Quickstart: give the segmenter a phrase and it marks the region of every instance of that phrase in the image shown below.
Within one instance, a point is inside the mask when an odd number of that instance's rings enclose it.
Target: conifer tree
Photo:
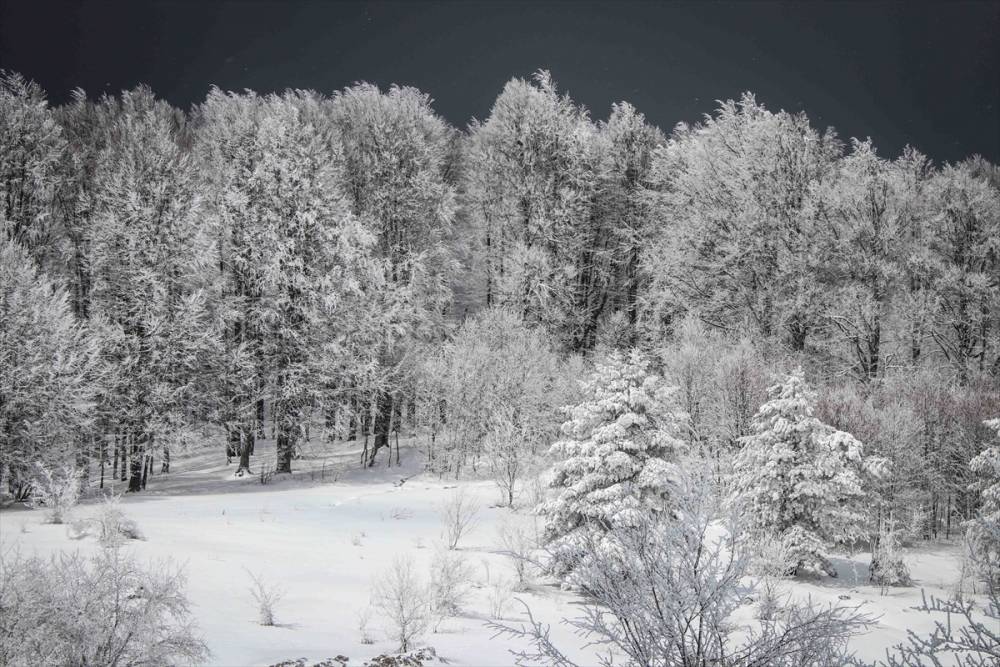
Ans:
[[[552,445],[549,455],[555,458],[550,486],[558,491],[557,497],[538,508],[546,518],[545,537],[553,555],[554,571],[570,571],[579,557],[588,532],[594,530],[602,532],[635,524],[649,511],[661,511],[666,505],[676,473],[676,461],[686,447],[677,435],[682,427],[682,416],[675,407],[673,395],[676,390],[650,371],[648,360],[637,350],[626,355],[616,351],[605,361],[598,363],[584,390],[585,398],[571,410],[571,418],[562,425],[563,439]]]
[[[865,495],[862,483],[864,473],[883,474],[884,461],[865,458],[862,444],[850,434],[828,426],[813,415],[816,394],[806,383],[800,369],[768,389],[769,398],[758,410],[752,422],[752,434],[741,439],[742,448],[736,458],[732,491],[734,502],[745,503],[746,519],[758,535],[780,539],[789,560],[792,573],[814,566],[832,576],[837,576],[827,557],[827,548],[832,542],[860,537],[863,529],[862,501]]]

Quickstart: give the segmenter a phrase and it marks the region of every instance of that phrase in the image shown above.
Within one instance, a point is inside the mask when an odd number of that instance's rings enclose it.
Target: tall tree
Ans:
[[[344,158],[344,180],[350,208],[363,227],[376,238],[376,247],[384,266],[383,288],[378,309],[381,322],[377,327],[373,358],[380,372],[368,380],[368,391],[362,392],[361,402],[366,405],[374,395],[374,445],[367,460],[371,465],[379,451],[387,446],[393,412],[398,412],[405,383],[403,359],[413,341],[436,339],[442,334],[450,298],[451,275],[455,267],[454,256],[449,247],[457,205],[450,169],[453,161],[453,130],[432,110],[430,97],[414,88],[394,86],[384,93],[371,84],[360,84],[336,93],[329,108]]]
[[[542,324],[557,334],[565,347],[581,347],[595,308],[587,282],[597,278],[601,258],[596,256],[593,202],[598,183],[598,158],[595,129],[584,110],[565,95],[560,95],[548,71],[539,71],[531,82],[516,78],[507,83],[485,121],[472,123],[467,148],[467,179],[464,189],[466,207],[481,237],[479,264],[484,275],[485,304],[517,308],[528,322]]]

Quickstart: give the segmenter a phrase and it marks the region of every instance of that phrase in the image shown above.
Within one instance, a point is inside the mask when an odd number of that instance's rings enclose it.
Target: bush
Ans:
[[[469,587],[473,574],[470,567],[462,556],[442,549],[436,552],[431,564],[431,575],[430,592],[431,602],[436,619],[435,628],[446,617],[455,615],[460,612],[460,607],[466,602],[469,594]]]
[[[410,561],[398,557],[389,570],[381,574],[373,585],[372,605],[383,617],[389,625],[390,634],[398,641],[400,653],[408,651],[416,637],[422,634],[427,630],[430,620],[430,608],[427,589],[419,580]]]
[[[582,617],[564,621],[582,637],[625,658],[623,664],[674,667],[757,665],[788,667],[849,664],[846,641],[873,621],[852,607],[834,606],[824,607],[777,598],[766,586],[754,620],[736,623],[736,611],[758,590],[747,576],[750,561],[745,535],[735,517],[719,517],[708,479],[681,480],[677,488],[673,515],[646,516],[629,525],[620,525],[609,531],[593,529],[580,542],[584,554],[569,577],[590,600]],[[535,620],[527,606],[528,623],[517,626],[490,624],[502,635],[531,643],[532,650],[517,653],[520,663],[570,666],[575,664],[551,641],[548,627]]]
[[[285,593],[278,587],[264,582],[261,576],[246,570],[251,580],[252,584],[249,590],[258,607],[258,616],[259,624],[263,626],[276,626],[275,609]]]
[[[32,507],[44,507],[46,514],[46,522],[54,524],[61,524],[67,521],[72,510],[76,505],[80,496],[81,471],[71,464],[66,464],[56,470],[52,470],[40,461],[34,464],[35,478],[32,491],[31,502]]]
[[[203,662],[209,655],[207,648],[196,635],[184,589],[183,574],[168,562],[145,569],[117,548],[100,550],[88,559],[77,553],[61,553],[48,559],[38,557],[22,558],[18,553],[0,560],[0,664],[16,667],[36,667],[40,665],[107,665],[136,666]]]
[[[454,550],[462,537],[472,530],[475,525],[480,507],[476,499],[467,493],[465,489],[460,487],[454,492],[444,504],[441,511],[441,517],[443,525],[445,542],[449,550]]]
[[[503,554],[511,559],[516,578],[515,585],[517,590],[524,591],[530,587],[539,568],[535,559],[535,552],[538,546],[537,533],[522,525],[518,525],[510,521],[506,521],[500,524],[498,531],[499,545]]]

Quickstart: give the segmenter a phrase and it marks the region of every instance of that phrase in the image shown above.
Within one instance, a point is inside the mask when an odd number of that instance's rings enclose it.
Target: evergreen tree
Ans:
[[[863,528],[862,502],[865,496],[861,478],[866,470],[881,474],[882,461],[864,458],[863,446],[851,434],[831,428],[812,415],[817,395],[806,383],[800,370],[768,389],[769,398],[758,410],[753,420],[752,434],[741,439],[742,448],[736,457],[732,492],[734,502],[746,505],[746,519],[759,535],[777,538],[783,543],[792,573],[807,567],[817,567],[833,577],[836,573],[826,556],[826,549],[831,542],[859,537]]]
[[[598,363],[584,389],[585,399],[571,410],[571,419],[562,425],[563,439],[552,445],[549,455],[555,458],[550,486],[558,491],[556,498],[543,504],[538,510],[546,517],[545,538],[553,555],[552,569],[562,572],[573,569],[590,530],[605,531],[638,523],[648,511],[660,511],[665,507],[676,472],[676,461],[686,447],[678,437],[683,417],[672,402],[675,388],[666,386],[663,380],[650,372],[649,363],[638,350],[626,355],[614,351],[606,361]]]

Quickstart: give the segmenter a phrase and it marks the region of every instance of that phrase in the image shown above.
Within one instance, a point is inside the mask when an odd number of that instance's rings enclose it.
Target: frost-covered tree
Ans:
[[[163,101],[156,99],[147,87],[124,92],[114,106],[109,139],[100,155],[95,178],[91,306],[101,328],[102,357],[114,368],[105,409],[113,413],[113,425],[128,450],[130,492],[144,488],[154,449],[165,447],[184,429],[191,407],[186,399],[200,365],[198,356],[209,330],[204,301],[199,291],[199,268],[206,259],[209,240],[197,224],[198,197],[189,156],[183,144],[185,133],[183,116]]]
[[[64,464],[74,465],[81,433],[89,433],[93,425],[92,413],[99,389],[98,349],[89,331],[73,319],[66,292],[39,270],[24,248],[16,242],[5,240],[0,243],[0,472],[13,496],[23,500],[31,491],[31,468],[37,460],[57,468]]]
[[[757,534],[780,539],[792,564],[792,573],[815,566],[833,577],[837,574],[827,559],[827,548],[832,542],[860,537],[864,528],[861,502],[865,499],[862,476],[867,473],[884,474],[882,460],[865,458],[862,444],[850,434],[831,428],[813,415],[817,395],[806,383],[801,371],[796,371],[768,390],[768,400],[758,410],[753,421],[751,434],[741,439],[741,449],[737,456],[732,481],[732,500],[745,508],[745,519]]]
[[[935,345],[964,381],[976,373],[1000,371],[1000,241],[1000,185],[979,174],[976,161],[945,166],[932,180],[930,189],[932,222],[928,242],[932,265],[931,291],[937,307],[932,315],[933,325],[928,331]]]
[[[47,103],[44,92],[38,85],[18,74],[1,70],[0,75],[0,230],[4,238],[22,243],[38,258],[48,253],[52,229],[53,203],[59,187],[59,165],[66,149],[66,143]]]
[[[591,250],[592,257],[583,265],[601,277],[596,268],[607,262],[609,275],[606,291],[597,290],[601,281],[590,278],[582,282],[581,302],[588,307],[582,336],[584,348],[592,346],[594,333],[603,327],[611,345],[636,345],[641,292],[647,281],[641,262],[644,250],[652,237],[651,201],[646,190],[651,187],[654,151],[665,143],[662,132],[647,122],[643,114],[626,102],[613,105],[609,119],[598,126],[601,142],[598,147],[602,154],[599,189],[595,206],[601,225],[600,233],[594,238],[602,244]]]
[[[440,469],[458,473],[469,467],[476,471],[490,435],[509,429],[525,436],[502,445],[499,440],[492,444],[522,462],[543,450],[555,434],[552,424],[557,420],[559,410],[572,393],[566,366],[552,347],[551,339],[543,329],[526,325],[515,311],[499,307],[489,309],[469,319],[455,332],[454,337],[425,359],[420,371],[428,419],[437,420],[440,448],[431,456],[443,458],[434,464]],[[516,445],[516,453],[508,445]]]
[[[454,161],[454,131],[432,110],[429,96],[412,87],[394,86],[384,92],[369,84],[359,84],[335,93],[328,110],[343,157],[343,178],[348,205],[364,229],[375,238],[375,251],[382,263],[381,290],[371,308],[375,320],[368,351],[376,372],[358,380],[354,400],[363,404],[374,403],[374,442],[367,461],[372,465],[379,451],[388,445],[393,413],[400,413],[405,393],[413,393],[404,358],[417,341],[440,340],[451,298],[449,286],[455,269],[452,234],[458,205],[451,171]]]
[[[660,511],[666,506],[676,471],[676,461],[686,446],[679,438],[683,417],[673,402],[676,389],[651,372],[648,360],[637,350],[627,355],[617,352],[598,364],[584,388],[584,400],[570,410],[571,418],[562,425],[563,439],[552,445],[549,453],[555,460],[549,485],[557,491],[555,498],[542,504],[538,511],[546,517],[544,538],[553,555],[552,570],[564,572],[573,569],[581,557],[583,541],[592,530],[606,531],[638,522],[645,513]]]
[[[516,308],[529,323],[540,323],[554,331],[566,346],[579,347],[594,306],[583,282],[595,278],[589,241],[594,239],[593,199],[598,183],[597,175],[600,152],[596,150],[596,131],[585,111],[565,95],[560,95],[549,72],[539,71],[531,82],[516,77],[506,84],[485,121],[472,123],[466,148],[464,196],[466,208],[480,239],[476,261],[482,273],[485,304]]]
[[[974,560],[982,570],[981,574],[986,578],[995,590],[1000,590],[1000,445],[992,445],[985,449],[972,459],[969,466],[976,480],[969,489],[979,494],[980,504],[978,514],[967,523],[967,540],[974,556]],[[985,422],[1000,439],[1000,417]]]
[[[818,245],[823,258],[814,271],[814,281],[828,286],[829,296],[823,320],[825,327],[824,342],[862,382],[867,382],[884,374],[885,361],[897,353],[912,358],[916,346],[918,356],[923,324],[921,297],[926,270],[918,250],[922,243],[923,225],[920,193],[926,182],[928,169],[926,158],[911,150],[895,162],[881,158],[870,141],[855,141],[851,152],[838,162],[835,174],[814,188],[810,208],[820,226]],[[897,351],[890,346],[898,339],[905,347]]]
[[[804,114],[774,113],[763,107],[749,92],[738,101],[728,100],[702,123],[694,126],[679,125],[666,145],[655,153],[653,171],[655,215],[663,223],[643,259],[651,280],[643,298],[652,333],[668,328],[676,314],[695,309],[710,326],[731,331],[747,323],[757,336],[782,338],[793,349],[802,350],[813,332],[821,312],[822,292],[811,273],[815,264],[814,241],[816,218],[808,209],[811,189],[828,178],[842,149],[834,132],[819,133]]]

